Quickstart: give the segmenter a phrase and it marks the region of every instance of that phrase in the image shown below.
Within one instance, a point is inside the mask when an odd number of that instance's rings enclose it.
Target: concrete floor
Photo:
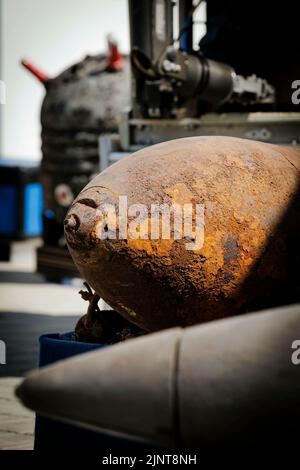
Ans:
[[[36,262],[35,250],[40,241],[18,242],[13,245],[11,261],[7,263],[0,262],[0,339],[6,342],[6,365],[0,365],[0,449],[16,449],[25,450],[33,448],[34,414],[24,408],[14,396],[14,390],[21,377],[38,364],[38,339],[41,334],[63,332],[73,330],[78,319],[86,310],[85,303],[78,294],[81,286],[78,282],[76,286],[65,286],[45,283],[34,274]]]
[[[16,399],[14,395],[14,390],[21,380],[20,378],[0,378],[0,450],[31,450],[33,446],[34,418],[34,414],[22,406]]]

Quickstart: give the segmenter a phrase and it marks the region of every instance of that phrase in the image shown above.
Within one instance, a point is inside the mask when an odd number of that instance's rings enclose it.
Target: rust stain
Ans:
[[[160,240],[156,242],[155,241],[139,239],[133,240],[135,239],[127,239],[127,245],[134,250],[140,250],[144,251],[149,255],[158,256],[160,257],[169,256],[170,251],[173,243],[172,240]]]
[[[182,204],[190,203],[194,196],[193,192],[189,190],[186,184],[180,182],[172,186],[165,189],[164,192],[171,198],[173,205],[174,203],[184,205]]]

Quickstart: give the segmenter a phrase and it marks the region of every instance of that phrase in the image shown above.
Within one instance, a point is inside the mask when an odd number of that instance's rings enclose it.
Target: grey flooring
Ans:
[[[14,390],[20,381],[20,378],[0,378],[0,450],[30,450],[33,448],[34,418],[34,414],[22,406],[14,396]]]
[[[44,283],[42,278],[35,274],[35,250],[40,241],[28,241],[13,244],[12,258],[9,263],[0,262],[0,339],[6,343],[6,365],[0,365],[0,449],[15,450],[25,450],[33,448],[34,432],[34,414],[23,407],[15,396],[14,390],[24,374],[38,365],[38,339],[41,334],[65,332],[73,330],[78,319],[84,312],[86,308],[85,303],[78,294],[81,284],[78,280],[78,286],[67,286]]]

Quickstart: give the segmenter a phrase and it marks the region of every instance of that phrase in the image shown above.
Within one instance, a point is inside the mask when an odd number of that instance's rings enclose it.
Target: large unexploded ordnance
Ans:
[[[118,127],[118,117],[123,109],[130,105],[130,68],[129,59],[121,56],[124,66],[120,69],[114,69],[113,57],[110,50],[105,54],[87,56],[81,61],[69,67],[55,78],[48,78],[27,61],[22,61],[23,65],[43,83],[46,93],[41,107],[42,141],[41,182],[43,186],[44,202],[44,224],[43,235],[46,245],[57,245],[63,234],[62,224],[67,212],[67,208],[78,193],[91,179],[99,170],[99,157],[98,140],[100,134],[116,132]]]
[[[71,254],[82,275],[101,297],[130,321],[149,331],[177,325],[188,325],[265,307],[293,302],[300,299],[299,263],[300,259],[299,237],[300,221],[299,184],[300,149],[281,147],[254,141],[224,137],[196,137],[171,141],[143,149],[108,168],[90,182],[79,195],[71,207],[65,222],[66,237]],[[119,205],[119,196],[127,196],[128,207],[133,204],[144,204],[150,212],[151,204],[204,205],[204,244],[193,249],[187,249],[187,244],[192,242],[191,237],[163,239],[145,239],[118,239],[103,239],[103,228],[110,234],[112,214],[105,227],[103,211],[97,209],[105,204]]]

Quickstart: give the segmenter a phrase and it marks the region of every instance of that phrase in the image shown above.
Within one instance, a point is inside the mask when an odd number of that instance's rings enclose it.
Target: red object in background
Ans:
[[[122,70],[124,65],[124,61],[123,57],[119,51],[118,46],[116,42],[110,38],[108,40],[109,51],[108,62],[107,70],[112,71],[118,71]]]
[[[21,64],[31,73],[42,83],[45,84],[49,79],[49,77],[36,67],[30,62],[26,60],[22,59],[24,60],[21,60]]]

